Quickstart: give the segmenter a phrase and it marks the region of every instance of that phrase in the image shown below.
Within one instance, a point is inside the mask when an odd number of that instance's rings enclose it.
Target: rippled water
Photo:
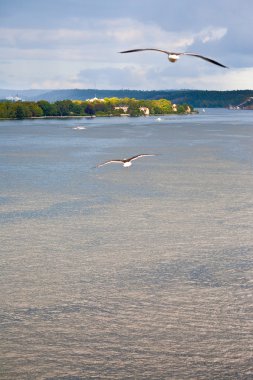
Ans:
[[[1,348],[0,379],[6,379],[195,379],[253,379],[253,373],[253,294],[253,111],[207,110],[204,114],[155,118],[116,118],[4,121],[0,121],[0,211],[1,233]],[[96,169],[97,163],[113,158],[127,157],[139,153],[156,153],[160,155],[137,160],[129,170],[113,164]],[[73,129],[79,126],[86,129]]]

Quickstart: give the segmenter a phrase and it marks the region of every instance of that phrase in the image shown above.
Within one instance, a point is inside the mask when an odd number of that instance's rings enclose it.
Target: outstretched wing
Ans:
[[[173,53],[163,50],[152,48],[147,48],[143,49],[135,49],[118,52],[121,53],[130,53],[134,52],[147,51],[156,51],[168,54],[173,54]]]
[[[134,156],[126,160],[128,161],[132,161],[143,157],[150,156],[156,156],[156,154],[141,154]]]
[[[185,52],[184,53],[176,52],[172,52],[164,50],[152,48],[147,48],[143,49],[133,49],[119,52],[122,53],[128,53],[144,51],[156,51],[164,53],[168,55],[173,54],[180,56],[178,55],[187,55],[197,57],[202,59],[219,66],[226,68],[228,68],[228,67],[214,60],[204,56],[197,54],[193,53],[189,53]]]
[[[107,161],[97,165],[96,167],[100,167],[111,163],[118,163],[122,164],[124,162],[121,160],[109,160]]]
[[[193,53],[189,53],[185,52],[186,53],[180,53],[183,55],[187,55],[197,57],[207,61],[216,65],[226,68],[228,68],[228,67],[214,60],[204,56],[197,54]]]

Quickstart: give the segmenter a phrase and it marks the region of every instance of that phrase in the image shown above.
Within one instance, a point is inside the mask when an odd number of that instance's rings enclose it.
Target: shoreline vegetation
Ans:
[[[120,116],[125,117],[152,116],[157,116],[173,114],[187,114],[198,113],[188,104],[176,104],[167,99],[145,100],[138,100],[134,98],[115,98],[117,97],[100,99],[96,98],[85,100],[64,100],[51,103],[45,100],[35,101],[14,101],[4,100],[0,101],[0,119],[14,119],[18,120],[27,119],[65,118],[84,118]]]

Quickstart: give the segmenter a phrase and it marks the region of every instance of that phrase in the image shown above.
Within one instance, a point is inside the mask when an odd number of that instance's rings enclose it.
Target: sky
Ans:
[[[160,90],[167,89],[235,90],[242,89],[253,89],[253,44],[252,31],[253,0],[69,0],[0,0],[0,89],[71,89],[75,88]],[[183,56],[175,63],[170,63],[165,54],[154,52],[143,52],[124,54],[118,54],[121,51],[136,48],[157,48],[171,51],[196,53],[215,59],[230,68],[225,69],[194,57]]]

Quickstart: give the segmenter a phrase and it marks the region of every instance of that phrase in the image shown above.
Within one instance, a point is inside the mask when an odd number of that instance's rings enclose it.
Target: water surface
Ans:
[[[253,379],[252,359],[253,341],[252,335],[253,289],[253,113],[249,111],[207,110],[197,115],[156,117],[5,121],[0,121],[0,211],[1,233],[1,351],[0,378],[5,379],[218,379]],[[129,170],[113,164],[96,169],[97,163],[114,158],[127,157],[139,153],[155,153],[160,155],[137,160]],[[86,129],[72,129],[83,125]]]

